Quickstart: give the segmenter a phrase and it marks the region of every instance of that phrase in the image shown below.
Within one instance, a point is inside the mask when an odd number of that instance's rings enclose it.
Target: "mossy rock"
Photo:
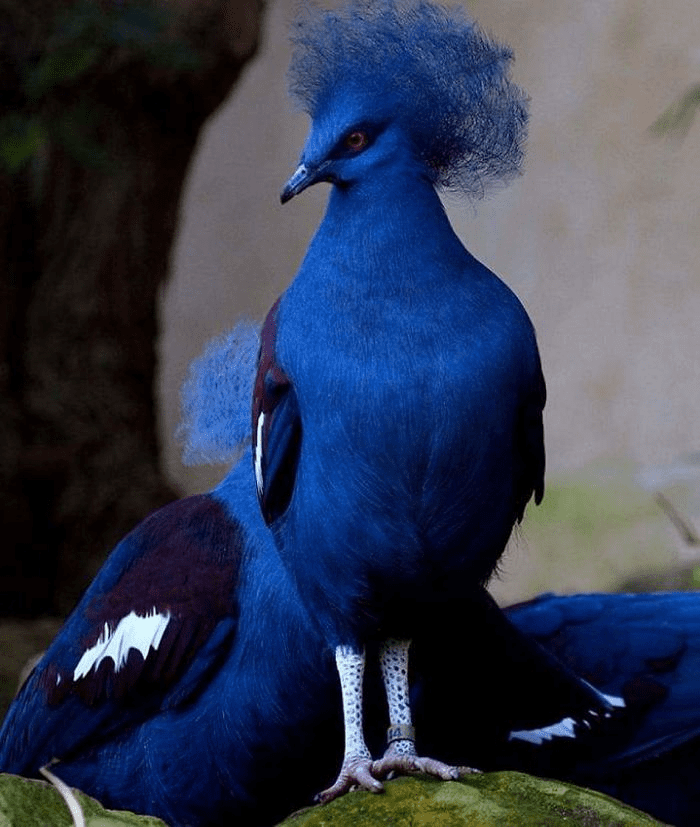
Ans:
[[[385,784],[385,794],[353,792],[329,804],[302,811],[283,822],[284,827],[380,827],[387,825],[418,827],[520,827],[560,827],[564,824],[574,827],[651,827],[662,823],[605,795],[561,782],[541,779],[514,772],[501,772],[470,776],[454,783],[412,778],[400,778]]]
[[[282,827],[379,827],[386,825],[418,827],[544,827],[559,827],[563,824],[579,827],[658,827],[660,822],[605,795],[561,782],[541,779],[518,773],[502,772],[468,777],[455,783],[413,778],[400,778],[385,784],[385,794],[379,795],[363,792],[351,793],[334,802],[298,813],[283,822]],[[49,783],[0,774],[0,827],[72,827],[73,821],[61,796]],[[86,827],[167,827],[161,820],[128,812],[105,810],[96,800],[75,791],[85,817]]]
[[[56,789],[47,782],[27,779],[6,774],[0,774],[0,827],[71,827],[74,823],[66,804]],[[96,800],[74,790],[83,811],[86,827],[166,827],[165,823],[154,817],[137,815],[133,813],[109,810],[102,807]]]

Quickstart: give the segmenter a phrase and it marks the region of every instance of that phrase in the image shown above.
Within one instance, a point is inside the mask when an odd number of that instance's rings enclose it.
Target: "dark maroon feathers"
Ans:
[[[262,328],[259,358],[253,397],[252,416],[252,435],[253,455],[258,497],[263,517],[268,525],[284,513],[292,496],[301,444],[301,422],[296,394],[288,376],[277,361],[275,352],[280,298],[269,311]]]
[[[127,698],[138,686],[140,692],[156,686],[161,697],[181,679],[191,665],[200,676],[217,660],[217,650],[225,651],[235,631],[238,609],[235,598],[243,539],[240,524],[228,516],[220,503],[207,494],[176,501],[152,514],[122,541],[121,545],[132,554],[137,547],[138,553],[113,584],[94,596],[85,608],[82,619],[83,632],[75,651],[75,662],[68,668],[51,664],[40,678],[50,705],[59,704],[68,693],[75,693],[90,705],[110,698]],[[164,628],[156,646],[145,646],[146,656],[134,644],[139,637],[136,630],[123,632],[126,649],[123,663],[116,663],[114,657],[103,657],[76,677],[76,670],[82,656],[119,628],[133,613],[141,618],[156,614],[164,619]]]

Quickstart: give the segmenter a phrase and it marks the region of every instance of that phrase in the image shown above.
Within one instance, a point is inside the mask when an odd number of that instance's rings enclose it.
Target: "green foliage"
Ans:
[[[586,476],[583,472],[580,476],[562,477],[548,482],[545,498],[539,508],[529,510],[528,516],[532,523],[547,524],[567,524],[584,539],[589,540],[597,535],[602,527],[606,530],[613,530],[657,514],[658,510],[649,496],[644,492],[615,480],[596,479],[594,475]]]
[[[327,805],[310,809],[284,822],[284,827],[375,827],[379,825],[413,825],[417,827],[522,827],[559,827],[564,824],[574,827],[652,827],[661,823],[603,794],[583,789],[564,782],[544,780],[511,771],[468,776],[458,782],[443,782],[413,778],[401,778],[385,784],[385,793],[380,795],[364,792],[351,793]]]
[[[657,135],[675,134],[682,137],[687,133],[692,124],[700,104],[700,83],[692,86],[677,100],[668,107],[651,126],[651,131]]]
[[[492,584],[498,600],[505,604],[525,599],[544,591],[567,593],[595,591],[617,591],[622,587],[629,589],[629,578],[645,571],[668,569],[678,563],[677,533],[650,493],[636,483],[636,470],[621,463],[603,467],[592,466],[566,475],[553,474],[548,478],[544,499],[540,507],[529,504],[525,519],[500,564],[500,577]]]
[[[26,102],[22,108],[0,117],[0,164],[10,173],[16,173],[35,157],[49,139],[56,141],[83,165],[99,166],[107,162],[107,152],[95,137],[96,112],[78,99],[72,101],[76,91],[109,62],[142,61],[147,65],[182,73],[194,71],[201,65],[201,55],[181,39],[175,39],[170,31],[171,13],[165,6],[147,2],[103,5],[87,0],[81,0],[58,14],[42,54],[24,66],[22,91]]]
[[[37,116],[25,116],[19,113],[11,113],[0,119],[0,164],[11,173],[18,171],[34,156],[46,140],[46,129],[42,120]]]
[[[101,49],[96,45],[66,44],[46,53],[33,68],[28,71],[24,86],[24,91],[29,99],[36,101],[49,94],[56,87],[63,84],[67,85],[83,76],[98,60],[101,54]]]

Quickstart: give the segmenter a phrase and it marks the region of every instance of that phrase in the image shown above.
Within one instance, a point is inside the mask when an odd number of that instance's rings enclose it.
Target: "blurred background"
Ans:
[[[0,47],[3,89],[0,121],[2,261],[0,482],[4,535],[0,574],[2,613],[0,648],[13,654],[2,680],[46,641],[116,540],[153,508],[176,496],[206,490],[226,473],[224,466],[184,467],[175,435],[179,414],[179,390],[190,362],[210,340],[246,315],[259,320],[292,278],[322,213],[328,191],[320,185],[282,208],[277,193],[294,168],[308,128],[305,116],[294,112],[286,94],[287,30],[296,2],[209,1],[0,3]],[[467,247],[517,292],[536,326],[548,389],[546,424],[548,479],[544,505],[531,509],[506,555],[492,590],[508,603],[541,592],[696,587],[700,582],[695,556],[700,519],[700,279],[699,124],[693,122],[700,86],[700,17],[695,0],[474,0],[467,7],[485,30],[514,47],[514,78],[532,96],[529,148],[523,176],[508,188],[474,204],[445,199],[452,221]]]

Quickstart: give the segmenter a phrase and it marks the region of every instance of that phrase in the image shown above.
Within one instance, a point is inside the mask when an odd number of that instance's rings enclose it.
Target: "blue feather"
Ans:
[[[657,817],[663,823],[689,827],[700,822],[700,804],[696,782],[700,749],[700,717],[697,700],[700,665],[700,600],[696,592],[681,593],[631,594],[600,594],[559,597],[548,595],[509,610],[509,617],[519,630],[549,649],[579,674],[607,693],[624,697],[627,705],[622,716],[605,731],[573,743],[530,747],[512,742],[495,759],[496,765],[567,780],[605,792]]]
[[[183,445],[183,462],[188,465],[216,462],[230,462],[237,459],[250,437],[250,410],[249,403],[255,377],[260,325],[248,319],[241,319],[231,330],[208,342],[203,353],[190,364],[187,377],[181,389],[181,419],[176,432],[176,439]]]
[[[261,450],[256,437],[262,411],[276,409],[266,392],[268,370],[279,371],[293,391],[302,435],[298,458],[288,462],[294,483],[288,510],[271,521],[284,560],[333,645],[359,645],[378,628],[397,635],[409,634],[422,607],[488,578],[528,500],[542,497],[544,466],[542,415],[545,395],[534,331],[522,305],[506,285],[467,252],[450,226],[435,189],[436,160],[428,143],[444,126],[458,151],[443,167],[454,172],[466,147],[450,117],[481,122],[475,89],[498,100],[511,100],[503,86],[505,53],[486,43],[468,18],[425,2],[409,7],[383,1],[371,6],[354,3],[337,12],[312,11],[298,25],[291,83],[313,116],[299,169],[282,195],[286,200],[319,180],[333,183],[327,211],[293,283],[275,305],[276,329],[269,359],[260,362],[254,406],[254,452],[273,455],[279,468],[283,450],[271,433]],[[263,501],[275,497],[275,481],[269,479],[262,489]]]

